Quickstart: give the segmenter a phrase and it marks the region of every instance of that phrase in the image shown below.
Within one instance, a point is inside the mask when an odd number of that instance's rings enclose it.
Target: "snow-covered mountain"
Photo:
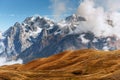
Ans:
[[[5,52],[10,59],[11,55],[18,56],[19,54],[20,53],[21,53],[28,48],[37,41],[36,40],[36,39],[39,34],[40,32],[41,34],[42,29],[46,27],[49,27],[54,24],[53,22],[47,19],[43,18],[42,18],[39,16],[35,17],[29,17],[24,20],[22,24],[21,22],[21,24],[17,22],[5,32],[3,34],[5,37],[4,42],[3,40],[5,47]]]
[[[84,29],[84,27],[86,20],[84,17],[78,16],[74,14],[57,23],[46,18],[38,16],[29,17],[27,18],[21,23],[16,22],[14,25],[15,26],[10,27],[7,31],[3,33],[4,38],[0,40],[0,55],[3,56],[7,56],[7,57],[9,60],[14,59],[19,59],[19,58],[23,59],[24,63],[40,57],[47,57],[60,52],[71,49],[73,50],[80,49],[91,48],[101,50],[111,50],[120,49],[120,44],[118,44],[120,41],[120,40],[115,37],[117,36],[97,36],[92,32],[88,30],[87,33]]]

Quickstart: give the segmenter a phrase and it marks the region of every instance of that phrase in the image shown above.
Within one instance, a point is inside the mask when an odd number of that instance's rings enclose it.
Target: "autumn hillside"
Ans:
[[[17,65],[8,66],[4,66],[0,68],[0,79],[3,80],[120,80],[120,52],[119,50],[113,51],[101,51],[86,49],[86,50],[68,51],[63,52],[47,58],[38,59],[23,65],[15,64]]]

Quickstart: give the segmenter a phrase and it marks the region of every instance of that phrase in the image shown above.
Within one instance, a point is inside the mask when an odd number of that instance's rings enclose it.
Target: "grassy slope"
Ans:
[[[93,50],[89,50],[85,49],[87,50],[70,51],[66,51],[62,53],[46,58],[38,59],[28,63],[24,65],[20,65],[4,66],[0,68],[0,79],[5,80],[9,79],[16,80],[120,80],[120,52],[119,50],[115,51],[108,52],[102,51]]]

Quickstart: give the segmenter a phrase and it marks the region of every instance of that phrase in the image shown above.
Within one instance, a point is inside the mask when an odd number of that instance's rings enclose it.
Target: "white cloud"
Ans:
[[[61,19],[62,18],[64,17],[62,16],[67,17],[63,14],[69,14],[69,15],[74,11],[76,11],[76,3],[75,5],[76,1],[72,0],[50,0],[52,4],[52,5],[48,7],[53,10],[53,15],[55,20],[57,21]]]
[[[115,1],[111,0],[94,0],[96,4],[105,8],[107,9],[105,10],[112,11],[119,11],[120,9],[120,4],[119,6],[120,0],[113,0]]]
[[[0,59],[0,66],[7,65],[20,64],[24,63],[23,62],[21,59],[9,61],[6,60],[6,58],[2,57]]]
[[[116,0],[112,1],[114,0],[103,0],[105,1],[101,0],[101,1],[99,0],[84,0],[79,6],[76,14],[81,16],[85,17],[87,21],[82,24],[84,26],[81,26],[81,30],[84,30],[84,32],[89,31],[93,32],[96,36],[112,36],[114,35],[120,38],[120,22],[119,24],[120,19],[120,15],[118,2],[120,2],[120,1]],[[110,20],[110,22],[107,21]],[[107,5],[102,5],[105,4]],[[99,1],[99,3],[97,2]]]
[[[53,9],[53,13],[55,20],[57,17],[58,19],[60,15],[64,14],[67,10],[67,1],[69,0],[51,0],[52,4],[53,5],[49,7]]]

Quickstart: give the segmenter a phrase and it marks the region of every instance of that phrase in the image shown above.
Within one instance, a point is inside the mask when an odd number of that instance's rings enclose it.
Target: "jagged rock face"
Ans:
[[[23,59],[25,63],[34,59],[42,57],[47,57],[57,53],[62,52],[66,50],[72,50],[85,49],[89,49],[94,48],[92,49],[107,50],[114,50],[117,48],[114,46],[115,47],[111,46],[110,46],[113,40],[112,39],[114,38],[110,37],[104,38],[98,38],[96,37],[91,33],[92,34],[88,33],[83,33],[79,34],[72,34],[64,36],[60,35],[55,35],[49,36],[44,39],[40,39],[40,41],[36,42],[37,43],[33,45],[19,55],[18,57]],[[109,39],[110,41],[108,42],[107,40]],[[91,36],[93,37],[88,37]]]
[[[30,17],[26,18],[24,22],[20,24],[20,23],[16,22],[14,26],[10,27],[4,34],[5,38],[3,41],[4,45],[5,45],[5,49],[2,54],[7,55],[7,57],[11,59],[14,55],[15,56],[18,58],[22,58],[24,61],[24,63],[40,57],[47,57],[60,52],[71,49],[73,50],[90,48],[102,50],[111,50],[120,49],[120,45],[118,44],[120,41],[120,40],[116,39],[116,37],[114,36],[103,37],[99,37],[95,36],[96,35],[91,32],[81,32],[81,30],[79,30],[79,27],[83,27],[79,24],[81,24],[81,22],[85,22],[87,20],[81,16],[73,15],[66,18],[66,19],[58,23],[54,23],[53,21],[37,16],[39,17]]]
[[[16,22],[14,26],[10,27],[4,34],[5,37],[4,42],[5,48],[5,52],[7,55],[8,56],[14,55],[15,56],[19,55],[21,53],[28,48],[33,44],[37,41],[36,40],[35,38],[37,38],[38,34],[41,33],[42,29],[48,27],[49,27],[53,24],[54,24],[52,21],[48,20],[45,19],[38,16],[39,17],[30,17],[25,19],[25,21],[21,24],[17,22]]]
[[[72,22],[85,21],[86,21],[86,19],[80,16],[78,16],[74,14],[71,16],[66,17],[65,21],[66,19],[66,21],[71,23]]]

